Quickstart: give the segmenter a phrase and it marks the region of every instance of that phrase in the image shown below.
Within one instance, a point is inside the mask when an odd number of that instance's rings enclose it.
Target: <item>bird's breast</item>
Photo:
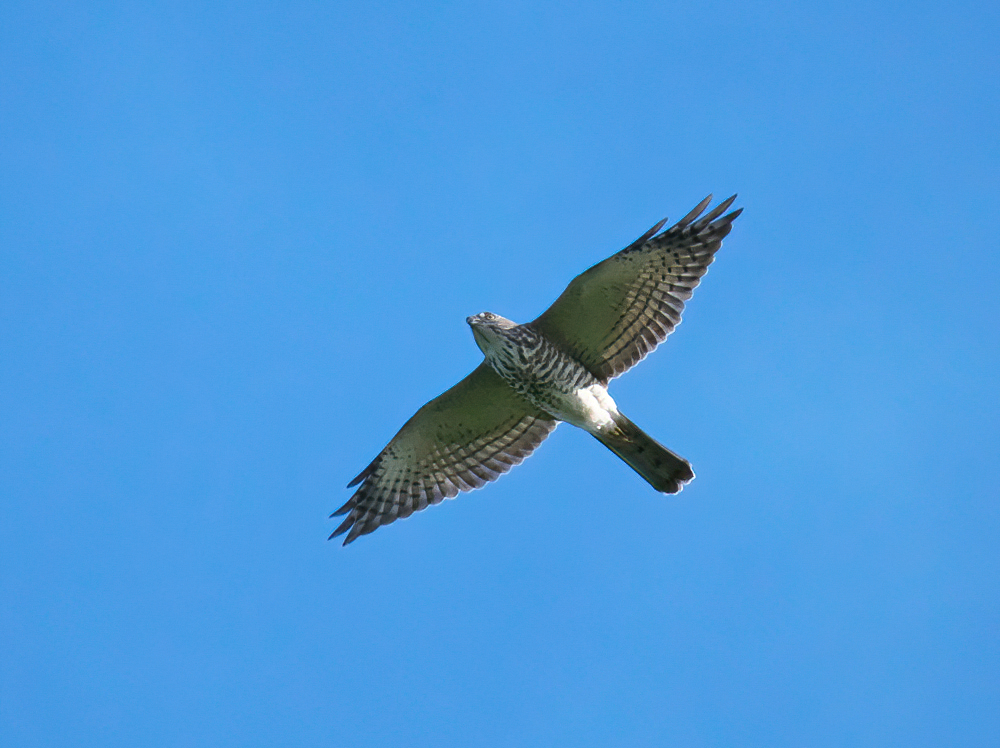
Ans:
[[[559,419],[588,430],[601,430],[613,424],[612,415],[617,409],[606,388],[581,364],[547,341],[539,340],[535,344],[501,352],[498,356],[486,356],[491,366],[510,384],[512,388],[542,410]]]

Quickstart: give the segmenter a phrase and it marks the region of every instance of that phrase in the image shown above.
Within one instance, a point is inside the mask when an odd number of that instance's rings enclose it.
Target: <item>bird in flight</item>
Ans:
[[[529,456],[562,420],[587,431],[618,456],[660,493],[677,493],[695,476],[689,463],[651,438],[620,412],[608,392],[608,383],[643,359],[680,323],[682,311],[742,209],[726,214],[736,195],[702,215],[711,202],[711,194],[675,225],[661,232],[665,218],[627,247],[576,277],[552,306],[534,321],[520,325],[488,311],[466,318],[485,360],[463,380],[419,409],[371,463],[347,486],[358,490],[333,516],[348,515],[329,538],[347,533],[344,545],[400,518],[493,481]]]

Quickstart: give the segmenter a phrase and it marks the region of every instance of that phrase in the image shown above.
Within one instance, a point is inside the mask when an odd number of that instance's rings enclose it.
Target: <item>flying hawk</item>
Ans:
[[[347,533],[344,544],[460,492],[482,487],[524,460],[562,420],[588,431],[629,465],[657,491],[674,494],[695,476],[689,463],[648,436],[620,412],[607,390],[608,382],[631,368],[662,342],[681,320],[681,313],[742,208],[724,215],[735,195],[702,216],[711,201],[711,194],[674,226],[658,234],[667,220],[660,221],[632,244],[576,277],[552,306],[534,321],[521,325],[487,311],[466,319],[486,359],[469,376],[421,408],[348,487],[361,486],[333,516],[348,514],[330,538]]]

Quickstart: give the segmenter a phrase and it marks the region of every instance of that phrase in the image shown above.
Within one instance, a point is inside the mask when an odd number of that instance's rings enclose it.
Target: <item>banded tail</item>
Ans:
[[[663,446],[649,436],[622,414],[616,413],[614,417],[615,427],[612,431],[603,433],[591,432],[596,438],[626,463],[659,492],[672,494],[680,491],[684,485],[694,478],[694,474],[688,462]]]

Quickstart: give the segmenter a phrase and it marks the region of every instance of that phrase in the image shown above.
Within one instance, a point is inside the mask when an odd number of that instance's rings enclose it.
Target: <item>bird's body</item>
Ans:
[[[588,430],[610,424],[613,420],[609,411],[617,409],[606,388],[584,367],[529,326],[519,325],[492,313],[486,312],[467,319],[477,343],[485,355],[486,362],[513,390],[541,410],[557,419]]]
[[[679,322],[681,312],[741,210],[719,218],[732,202],[735,195],[701,218],[710,197],[674,226],[659,235],[665,219],[628,247],[577,277],[545,314],[522,326],[488,311],[466,319],[486,360],[464,380],[419,410],[368,467],[350,485],[361,484],[356,493],[335,515],[348,515],[331,537],[347,532],[345,543],[433,503],[490,482],[526,458],[561,420],[590,432],[660,492],[677,493],[694,475],[689,464],[644,433],[619,411],[608,391],[607,383],[640,360],[670,333]]]
[[[606,386],[582,365],[528,325],[520,325],[488,312],[467,319],[489,366],[517,393],[556,420],[569,423],[590,433],[620,457],[657,490],[670,493],[677,492],[695,476],[689,464],[644,433],[621,413]]]

